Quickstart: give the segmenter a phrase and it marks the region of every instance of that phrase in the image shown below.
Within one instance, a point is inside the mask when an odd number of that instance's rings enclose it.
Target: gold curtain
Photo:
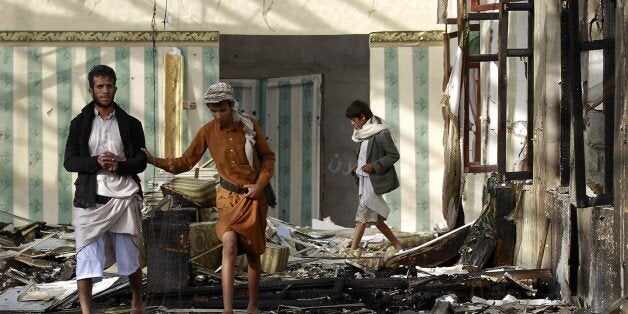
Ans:
[[[183,94],[183,58],[180,54],[170,53],[165,54],[165,78],[164,76],[165,88],[164,92],[165,128],[164,153],[165,157],[179,157],[182,153],[182,108],[183,104],[182,100]]]

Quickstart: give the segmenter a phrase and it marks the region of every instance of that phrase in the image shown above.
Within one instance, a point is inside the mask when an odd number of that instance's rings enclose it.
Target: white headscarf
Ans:
[[[219,103],[222,101],[230,101],[234,104],[232,107],[233,112],[232,114],[234,122],[241,122],[245,132],[245,152],[249,163],[252,168],[255,168],[253,156],[256,132],[255,133],[252,117],[239,111],[239,104],[234,96],[234,90],[232,86],[225,82],[217,82],[211,85],[210,85],[204,97],[206,104],[214,104]]]

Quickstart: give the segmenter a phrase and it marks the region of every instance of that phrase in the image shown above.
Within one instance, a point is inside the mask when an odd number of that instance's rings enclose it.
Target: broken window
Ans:
[[[610,0],[583,0],[579,1],[563,1],[561,8],[561,141],[560,175],[562,186],[570,186],[572,172],[577,207],[588,207],[600,205],[608,205],[613,203],[613,177],[614,99],[614,30],[615,2]],[[574,151],[572,168],[572,159],[570,155]]]
[[[479,0],[458,1],[458,18],[447,19],[447,23],[458,30],[447,34],[446,40],[455,39],[462,50],[461,93],[460,102],[461,131],[464,168],[466,173],[498,172],[499,180],[512,180],[531,179],[532,175],[532,120],[533,114],[532,53],[533,3],[529,1],[514,1],[479,4]],[[447,42],[446,47],[451,47],[451,43]]]

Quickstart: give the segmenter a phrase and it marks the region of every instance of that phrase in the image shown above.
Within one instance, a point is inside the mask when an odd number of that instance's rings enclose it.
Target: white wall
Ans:
[[[156,15],[157,29],[164,30],[174,31],[207,30],[217,31],[223,34],[275,35],[297,35],[366,34],[377,31],[410,31],[441,30],[445,28],[441,25],[436,25],[437,2],[424,0],[390,0],[386,1],[368,0],[284,0],[280,1],[238,0],[148,0],[124,1],[102,0],[3,0],[0,22],[0,30],[84,30],[88,31],[131,30],[143,31],[151,30],[151,22],[153,18],[153,8],[156,3]]]

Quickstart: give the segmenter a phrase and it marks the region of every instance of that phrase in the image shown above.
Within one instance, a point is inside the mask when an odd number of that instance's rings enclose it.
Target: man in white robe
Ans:
[[[141,293],[142,272],[140,263],[142,191],[138,174],[146,169],[146,155],[139,149],[145,147],[145,140],[142,126],[139,120],[129,115],[114,102],[116,87],[116,76],[113,69],[105,65],[97,65],[88,73],[89,91],[93,98],[71,122],[65,150],[64,167],[68,171],[77,173],[72,223],[75,228],[77,266],[76,271],[77,286],[82,313],[92,313],[92,283],[102,280],[104,270],[116,262],[119,274],[129,276],[132,298],[132,312],[142,313],[144,309]]]

